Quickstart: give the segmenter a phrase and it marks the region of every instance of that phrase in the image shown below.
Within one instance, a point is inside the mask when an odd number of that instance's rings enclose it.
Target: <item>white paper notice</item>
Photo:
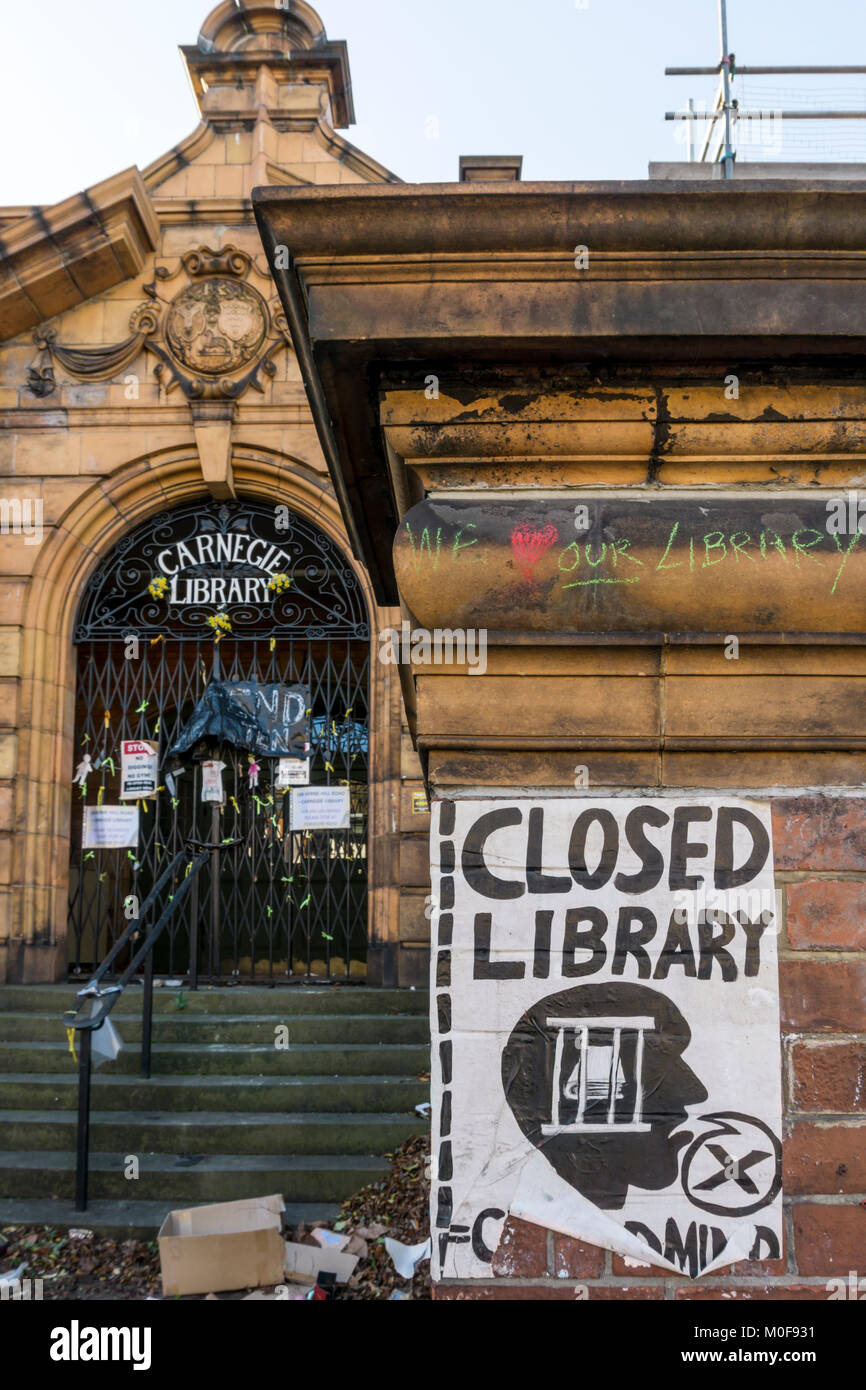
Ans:
[[[222,773],[227,764],[219,761],[209,761],[202,764],[202,778],[201,801],[205,803],[223,804],[225,800],[225,792],[223,786]]]
[[[85,807],[83,826],[83,849],[137,849],[139,837],[139,811],[137,807],[117,806]]]
[[[770,813],[764,804],[730,799],[661,797],[640,799],[482,800],[436,803],[431,840],[436,942],[432,957],[434,1176],[433,1194],[434,1278],[487,1279],[509,1213],[637,1260],[696,1277],[744,1259],[778,1259],[781,1249],[781,1086],[776,911]]]
[[[350,815],[351,811],[350,788],[298,788],[291,793],[291,827],[293,831],[307,829],[311,830],[322,829],[349,830],[351,826]]]
[[[279,760],[276,786],[277,790],[282,791],[298,786],[309,786],[311,764],[309,759],[284,758]]]
[[[121,787],[121,800],[134,800],[156,796],[158,782],[158,748],[149,742],[137,741],[124,741],[121,746],[122,764]]]

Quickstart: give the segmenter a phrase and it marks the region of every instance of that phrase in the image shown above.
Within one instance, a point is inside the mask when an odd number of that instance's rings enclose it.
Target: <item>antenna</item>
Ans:
[[[693,100],[689,99],[687,111],[665,112],[665,121],[684,121],[688,123],[688,162],[693,162],[695,122],[709,122],[698,162],[706,162],[716,137],[715,153],[710,161],[723,163],[725,179],[733,178],[736,156],[733,140],[736,123],[742,120],[762,120],[768,112],[741,110],[738,101],[732,98],[731,85],[736,76],[781,75],[866,75],[866,66],[765,66],[737,67],[735,55],[729,51],[727,15],[727,0],[717,0],[720,49],[720,58],[717,67],[669,67],[665,69],[665,76],[718,76],[719,82],[713,107],[708,111],[696,111]],[[783,120],[866,120],[866,106],[858,110],[783,110],[772,114]]]

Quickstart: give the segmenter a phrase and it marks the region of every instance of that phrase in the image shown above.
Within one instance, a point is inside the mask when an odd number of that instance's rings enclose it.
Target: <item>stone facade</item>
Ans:
[[[206,20],[197,44],[182,51],[202,114],[196,131],[146,169],[126,171],[54,207],[0,211],[0,483],[4,512],[0,577],[0,982],[44,982],[64,976],[75,671],[71,630],[90,575],[119,539],[147,517],[193,499],[247,497],[287,506],[311,519],[348,552],[348,544],[298,367],[254,222],[249,194],[256,184],[288,185],[387,183],[397,179],[339,133],[354,119],[346,45],[328,41],[319,18],[307,4],[222,4]],[[400,873],[416,894],[424,888],[415,845],[426,820],[412,813],[412,790],[424,790],[416,757],[401,737],[400,688],[395,670],[377,663],[373,641],[370,902],[371,979],[412,984],[426,977],[426,959],[418,958],[415,913],[403,925],[408,949],[400,951]],[[201,318],[216,294],[233,322],[232,349],[210,362],[202,354]],[[395,615],[380,607],[360,565],[374,633]],[[20,528],[40,508],[43,529],[41,544]]]

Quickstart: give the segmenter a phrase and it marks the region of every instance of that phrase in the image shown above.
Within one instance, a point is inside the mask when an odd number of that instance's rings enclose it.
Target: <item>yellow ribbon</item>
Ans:
[[[77,1063],[77,1059],[74,1045],[75,1029],[72,1027],[66,1027],[65,1031],[66,1031],[68,1046],[74,1061]]]

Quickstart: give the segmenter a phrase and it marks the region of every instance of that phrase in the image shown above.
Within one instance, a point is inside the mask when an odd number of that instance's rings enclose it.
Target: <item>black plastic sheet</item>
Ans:
[[[170,759],[189,754],[199,743],[224,742],[259,757],[281,758],[285,757],[302,758],[309,756],[309,691],[301,686],[261,685],[255,681],[215,681],[209,685],[186,725],[168,753]]]

